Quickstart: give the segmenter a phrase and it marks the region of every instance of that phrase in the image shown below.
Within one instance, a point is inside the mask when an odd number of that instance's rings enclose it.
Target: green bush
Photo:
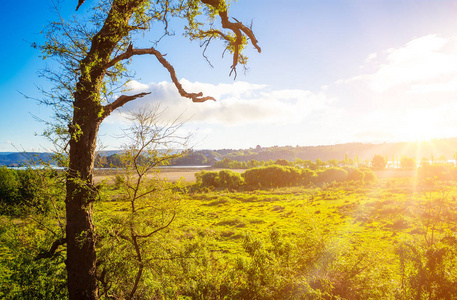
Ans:
[[[348,174],[347,176],[347,180],[358,181],[363,182],[365,178],[365,174],[362,170],[355,168],[350,168],[348,169],[347,170]]]
[[[8,205],[12,205],[16,203],[20,196],[20,183],[18,175],[16,171],[8,169],[5,167],[0,167],[0,203]]]
[[[295,185],[301,183],[301,174],[300,170],[293,167],[274,165],[270,166],[250,169],[244,172],[242,175],[245,179],[246,184],[252,187],[281,187]]]
[[[63,247],[59,247],[52,257],[39,259],[37,258],[41,251],[47,251],[55,238],[51,231],[45,232],[32,223],[30,224],[16,220],[9,220],[5,217],[0,224],[0,299],[67,299],[66,277],[65,262],[66,254]],[[55,220],[46,218],[40,221],[43,226],[57,231]]]
[[[331,167],[333,168],[328,168],[318,173],[318,177],[317,179],[318,183],[327,183],[335,181],[338,182],[344,181],[346,180],[348,176],[348,172],[345,170],[341,168]]]
[[[243,179],[241,175],[241,174],[238,173],[230,170],[220,170],[216,179],[217,183],[218,181],[218,186],[223,188],[236,189],[240,187],[243,183]]]
[[[54,192],[52,181],[57,177],[57,171],[48,169],[36,170],[32,169],[20,170],[13,170],[2,167],[0,170],[0,196],[1,212],[5,214],[14,215],[21,214],[24,209],[27,210],[32,209],[38,212],[44,213],[48,211],[50,207],[50,198],[49,193]]]
[[[456,180],[457,178],[457,169],[449,165],[424,165],[418,169],[418,178],[422,180],[424,180],[428,178],[434,178],[438,180]]]
[[[201,184],[204,187],[218,187],[217,179],[218,173],[219,172],[215,172],[211,171],[212,172],[205,171],[201,171],[195,175],[197,180],[197,183]]]
[[[373,170],[366,168],[362,168],[361,171],[363,171],[364,175],[364,181],[369,183],[376,182],[378,180],[376,175],[373,171]]]
[[[212,171],[202,171],[196,174],[196,179],[198,184],[199,184],[203,187],[223,188],[234,189],[238,189],[243,185],[244,181],[240,174],[236,172],[229,170],[222,170],[218,172]]]
[[[303,185],[307,185],[313,183],[315,183],[317,179],[317,174],[315,171],[308,169],[303,169],[302,171],[301,169],[300,179],[301,177],[301,182]]]

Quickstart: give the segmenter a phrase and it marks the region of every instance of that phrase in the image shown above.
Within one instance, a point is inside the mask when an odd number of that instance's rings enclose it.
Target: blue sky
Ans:
[[[215,69],[210,67],[202,56],[198,43],[191,43],[181,36],[176,25],[176,36],[167,38],[157,46],[174,65],[178,76],[189,91],[202,91],[217,98],[217,102],[196,104],[179,97],[166,72],[153,57],[136,58],[132,66],[136,73],[135,80],[129,86],[131,93],[150,90],[152,95],[128,105],[107,119],[100,130],[100,139],[107,148],[112,149],[120,147],[118,136],[122,128],[128,125],[124,117],[127,109],[133,110],[148,103],[160,103],[165,110],[164,117],[170,119],[180,115],[189,120],[183,130],[195,132],[193,144],[196,149],[247,148],[256,146],[315,145],[355,142],[373,143],[449,137],[457,136],[457,15],[457,2],[440,0],[294,0],[280,2],[271,0],[239,0],[231,5],[231,15],[244,22],[253,21],[253,28],[262,50],[260,55],[250,46],[247,50],[249,72],[245,75],[240,71],[235,82],[229,75],[230,57],[221,58],[221,47],[215,43],[210,48],[209,55]],[[47,88],[48,84],[36,74],[47,63],[38,58],[39,53],[30,47],[29,43],[42,41],[40,31],[47,22],[54,20],[50,1],[27,1],[18,3],[7,2],[3,4],[0,33],[5,46],[0,48],[0,54],[3,59],[0,77],[0,151],[31,150],[45,151],[50,146],[46,140],[38,135],[43,131],[43,124],[34,120],[34,115],[47,121],[50,117],[50,109],[23,97],[21,93],[34,97],[40,97],[36,86]],[[77,0],[63,0],[62,13],[64,17],[72,17]],[[87,0],[77,15],[84,15],[94,1]],[[147,38],[135,44],[144,47],[148,45]]]

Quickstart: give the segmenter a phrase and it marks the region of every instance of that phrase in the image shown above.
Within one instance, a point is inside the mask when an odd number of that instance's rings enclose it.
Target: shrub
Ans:
[[[301,177],[301,182],[303,185],[307,185],[316,182],[317,178],[317,174],[315,171],[308,169],[305,169],[301,170],[300,179]]]
[[[365,173],[361,170],[356,168],[351,168],[347,170],[348,172],[347,180],[358,181],[364,181],[365,177]]]
[[[32,202],[38,193],[39,187],[38,185],[39,177],[38,171],[30,169],[24,170],[17,170],[18,179],[20,184],[19,193],[21,199],[23,203],[28,203]]]
[[[216,179],[219,187],[234,189],[238,188],[243,184],[243,180],[242,176],[238,173],[230,170],[220,170]]]
[[[36,212],[45,213],[50,209],[50,194],[52,194],[56,185],[55,178],[58,173],[54,170],[49,169],[37,170],[32,169],[20,170],[11,170],[4,167],[0,169],[0,200],[2,213],[13,215],[20,214],[25,210],[34,209]],[[60,189],[57,193],[61,194]]]
[[[377,177],[373,171],[373,170],[366,168],[362,168],[364,169],[360,169],[364,174],[364,181],[369,183],[371,182],[375,182],[377,181]]]
[[[242,175],[245,179],[246,184],[253,187],[261,186],[262,187],[281,187],[295,185],[301,183],[302,179],[300,170],[292,167],[283,166],[275,165],[270,166],[250,169],[244,172]]]
[[[457,177],[455,176],[456,174],[456,169],[451,166],[447,165],[424,165],[418,169],[418,178],[423,180],[429,178],[435,178],[439,180],[455,180]]]
[[[348,176],[348,172],[342,168],[338,168],[332,167],[333,168],[328,168],[320,172],[319,171],[317,182],[322,183],[337,181],[337,182],[346,180]]]
[[[206,171],[202,171],[196,174],[197,183],[203,187],[226,188],[232,189],[236,189],[243,185],[243,180],[242,176],[238,173],[230,170],[222,170],[218,172],[210,171],[211,172]]]
[[[218,172],[212,172],[214,171],[209,172],[207,171],[203,171],[196,174],[197,182],[198,183],[205,187],[218,187],[217,176],[218,176]]]
[[[0,167],[0,202],[7,205],[11,205],[15,204],[18,200],[20,196],[20,183],[18,175],[16,171],[8,169],[5,167]]]

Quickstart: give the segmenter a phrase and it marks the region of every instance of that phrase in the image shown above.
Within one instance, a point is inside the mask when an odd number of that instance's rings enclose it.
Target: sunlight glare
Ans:
[[[438,116],[430,114],[424,111],[414,111],[416,112],[411,112],[404,116],[404,118],[399,124],[399,132],[402,138],[406,140],[413,141],[429,141],[434,138],[438,137],[440,133],[439,127],[437,125],[438,121]]]

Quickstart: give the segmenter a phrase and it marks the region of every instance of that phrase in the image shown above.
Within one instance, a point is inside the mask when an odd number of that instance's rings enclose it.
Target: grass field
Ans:
[[[138,194],[146,193],[134,205],[128,199],[128,185],[123,191],[110,184],[116,173],[109,169],[95,175],[100,180],[106,179],[107,185],[101,185],[100,197],[94,204],[94,220],[98,235],[97,248],[100,274],[109,274],[107,286],[101,286],[101,290],[121,297],[135,279],[139,266],[144,267],[138,297],[142,299],[425,299],[457,299],[457,192],[454,182],[444,182],[433,180],[422,182],[404,172],[384,172],[378,181],[369,184],[358,181],[335,182],[313,186],[300,186],[266,189],[250,189],[246,186],[237,191],[201,187],[196,184],[194,174],[202,169],[167,170],[159,173],[160,178],[175,181],[182,177],[187,181],[168,184],[166,180],[152,181],[152,194],[139,189]],[[0,295],[46,295],[50,299],[65,299],[65,292],[59,292],[65,287],[65,247],[59,247],[52,260],[34,260],[41,248],[48,249],[62,225],[58,219],[49,218],[52,214],[2,219],[0,257],[4,285],[0,284]],[[133,243],[132,232],[138,237],[143,236],[137,244]]]
[[[318,187],[296,187],[238,192],[225,190],[188,192],[179,201],[179,212],[169,231],[181,243],[204,243],[205,251],[209,252],[214,261],[212,273],[237,272],[236,261],[243,258],[252,267],[259,258],[249,246],[252,240],[260,242],[260,247],[272,261],[263,261],[261,266],[240,275],[249,277],[249,272],[260,272],[265,264],[272,268],[270,276],[286,272],[281,263],[286,258],[275,252],[276,245],[272,237],[279,236],[282,245],[288,245],[295,258],[292,268],[299,268],[300,257],[313,254],[312,265],[306,276],[330,282],[332,291],[345,299],[409,299],[417,285],[407,291],[405,282],[421,276],[437,287],[430,275],[424,275],[430,261],[426,254],[428,247],[436,247],[443,239],[451,237],[457,230],[457,193],[452,184],[436,185],[432,187],[422,185],[413,177],[405,177],[403,173],[400,177],[381,178],[377,183],[368,185],[347,182],[328,184]],[[116,206],[111,202],[100,203],[98,214],[112,214],[115,210],[123,211],[126,207]],[[441,268],[449,273],[449,278],[457,278],[454,268],[456,262],[454,257]],[[281,276],[298,276],[294,271]],[[347,297],[354,294],[356,289],[359,296]],[[195,171],[179,172],[189,174]],[[321,252],[314,253],[321,246]],[[416,272],[414,268],[423,270]]]

